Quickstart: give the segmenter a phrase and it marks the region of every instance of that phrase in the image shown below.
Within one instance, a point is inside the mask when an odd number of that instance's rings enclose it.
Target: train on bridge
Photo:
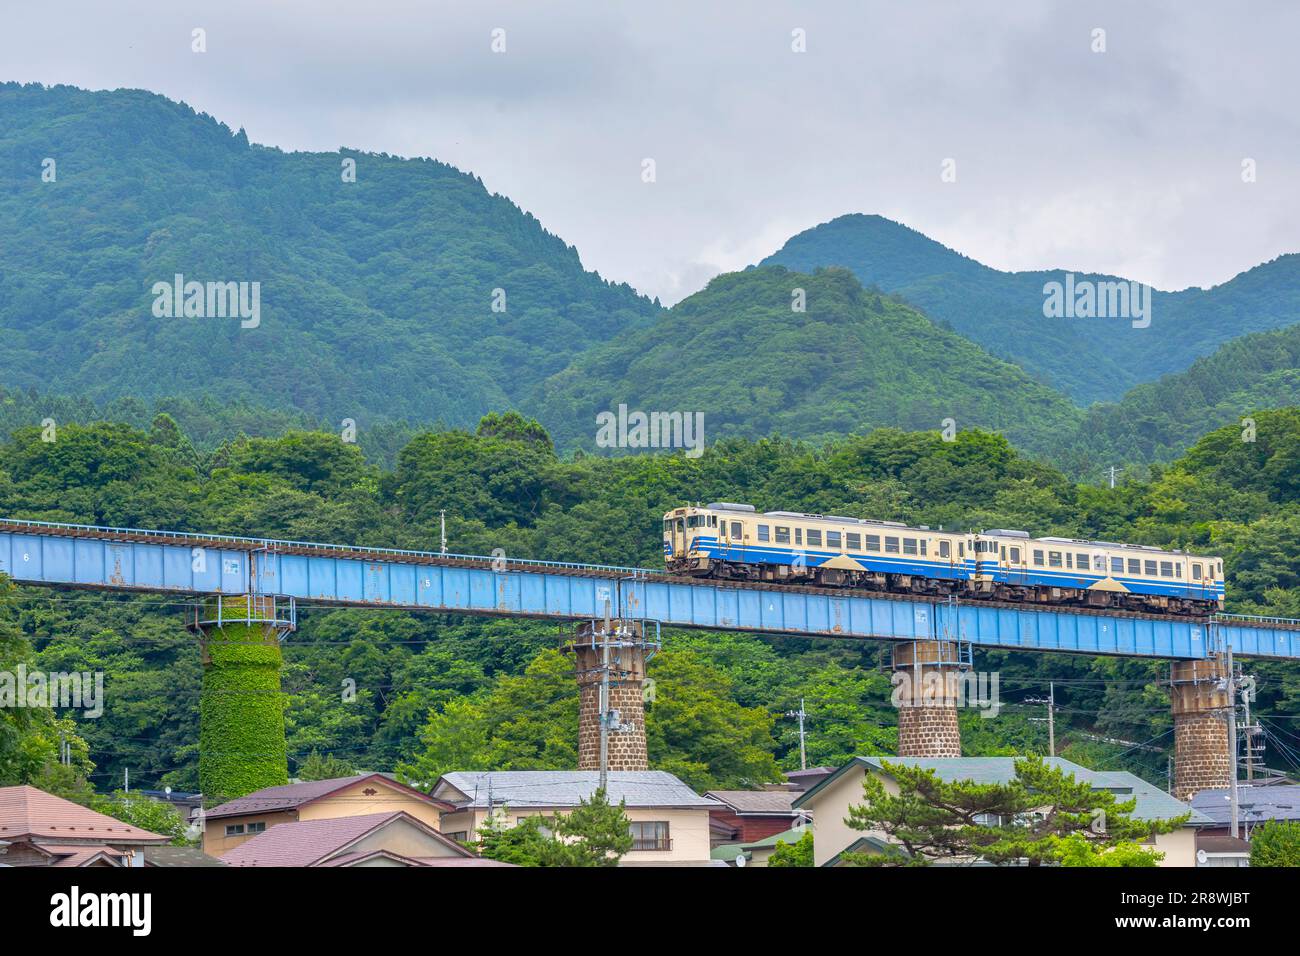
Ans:
[[[1034,538],[1024,531],[1003,529],[960,533],[887,521],[781,511],[760,513],[749,504],[718,502],[702,506],[682,506],[663,515],[663,548],[668,572],[715,579],[799,584],[890,593],[983,599],[1054,606],[1102,608],[1207,617],[1222,607],[1225,595],[1222,558],[1140,545],[1051,537]]]

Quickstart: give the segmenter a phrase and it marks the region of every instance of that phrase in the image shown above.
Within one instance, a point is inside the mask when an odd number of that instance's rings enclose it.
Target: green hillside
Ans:
[[[1261,265],[1211,289],[1153,293],[1149,328],[1133,328],[1131,322],[1120,318],[1046,318],[1043,311],[1045,282],[1065,282],[1064,270],[1009,273],[989,268],[904,226],[878,216],[846,215],[796,235],[762,264],[779,264],[802,272],[829,265],[850,268],[863,283],[900,296],[937,321],[945,323],[999,357],[1015,363],[1081,403],[1118,400],[1131,387],[1186,368],[1219,345],[1247,333],[1277,329],[1300,322],[1300,255],[1287,255]],[[1116,277],[1078,272],[1075,280],[1116,281]]]
[[[979,426],[1003,431],[1013,439],[1042,445],[1055,430],[1073,427],[1082,414],[1060,395],[1037,383],[1017,367],[996,359],[959,335],[939,327],[914,309],[864,287],[845,269],[828,269],[809,275],[768,267],[720,276],[663,315],[651,326],[631,332],[577,359],[572,367],[548,380],[537,404],[561,445],[595,446],[596,415],[625,403],[630,410],[701,412],[707,440],[736,435],[750,437],[778,433],[817,441],[886,424],[906,429],[937,429],[950,417],[959,429]],[[804,289],[806,312],[793,311],[792,291]]]
[[[577,253],[509,200],[489,193],[477,178],[435,161],[356,152],[292,153],[250,144],[245,134],[161,96],[141,91],[89,92],[68,87],[2,84],[0,96],[0,385],[96,399],[210,396],[299,411],[314,418],[465,423],[494,406],[508,406],[537,382],[567,366],[572,353],[650,319],[659,307],[624,285],[614,285],[583,269]],[[260,326],[243,329],[238,318],[156,318],[153,285],[180,273],[189,281],[260,283]],[[343,159],[356,160],[356,182],[343,182]],[[42,181],[44,159],[54,159],[54,182]],[[496,289],[504,290],[505,311],[492,311]]]
[[[1095,471],[1110,464],[1165,461],[1185,452],[1206,430],[1234,423],[1239,425],[1258,410],[1300,404],[1300,324],[1280,330],[1247,335],[1223,345],[1212,354],[1196,361],[1189,369],[1134,388],[1120,401],[1091,407],[1077,433],[1059,437],[1038,448],[1074,472]]]

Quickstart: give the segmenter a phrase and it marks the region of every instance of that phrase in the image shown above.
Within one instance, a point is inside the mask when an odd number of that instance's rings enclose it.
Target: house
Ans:
[[[860,851],[881,852],[887,849],[884,833],[854,830],[845,823],[850,806],[863,804],[863,782],[867,773],[878,776],[887,792],[898,793],[898,787],[883,766],[886,762],[932,769],[944,781],[971,780],[980,783],[1007,783],[1015,778],[1014,757],[924,758],[856,757],[794,800],[794,808],[811,810],[813,818],[815,865],[834,865],[857,844]],[[1131,773],[1115,771],[1095,772],[1055,756],[1045,761],[1074,775],[1077,780],[1089,782],[1094,788],[1109,790],[1120,802],[1136,798],[1135,819],[1169,819],[1190,813],[1189,821],[1171,833],[1156,835],[1151,846],[1165,855],[1160,866],[1196,866],[1196,831],[1210,822],[1209,818]]]
[[[107,867],[144,866],[146,849],[168,844],[170,837],[143,830],[31,786],[0,787],[0,864],[8,866]]]
[[[801,812],[793,809],[792,802],[800,794],[790,790],[716,790],[705,792],[704,797],[717,801],[720,806],[710,811],[711,842],[714,847],[726,844],[748,843],[790,830],[801,818]]]
[[[819,766],[793,771],[785,772],[788,788],[802,793],[807,790],[835,772],[839,768],[832,766]]]
[[[1238,816],[1241,835],[1247,839],[1255,826],[1268,821],[1300,821],[1300,785],[1281,780],[1271,780],[1256,783],[1238,782]],[[1191,805],[1210,819],[1212,823],[1203,831],[1205,836],[1230,836],[1231,824],[1230,792],[1228,788],[1205,789],[1192,796]]]
[[[622,801],[635,838],[632,848],[620,861],[625,866],[684,865],[710,865],[709,812],[719,804],[699,795],[673,775],[662,771],[611,771],[608,775],[608,800],[615,805]],[[571,810],[597,790],[600,774],[596,771],[449,772],[439,779],[433,790],[433,797],[454,806],[442,815],[441,831],[464,843],[473,843],[490,813],[502,815],[511,825],[526,816],[538,814],[551,816]]]
[[[223,855],[222,861],[229,866],[246,867],[427,867],[506,866],[495,861],[480,859],[464,847],[439,833],[435,827],[403,810],[339,816],[280,823],[244,841]]]
[[[765,867],[780,842],[792,845],[802,837],[806,829],[793,828],[782,832],[768,835],[754,841],[716,846],[711,853],[711,858],[716,861],[722,861],[731,866],[750,866]],[[744,863],[738,863],[739,858],[744,858]]]
[[[441,813],[451,807],[380,772],[316,781],[311,781],[266,788],[216,806],[204,813],[204,851],[222,857],[240,844],[277,825],[292,822],[403,811],[437,830]]]
[[[1250,863],[1250,845],[1248,841],[1228,835],[1206,833],[1202,831],[1197,834],[1196,850],[1197,867],[1248,867]]]

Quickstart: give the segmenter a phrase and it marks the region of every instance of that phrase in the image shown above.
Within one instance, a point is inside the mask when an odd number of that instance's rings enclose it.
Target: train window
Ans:
[[[738,540],[742,538],[742,526],[741,522],[736,522],[732,521],[730,529],[731,537]]]
[[[775,526],[775,541],[778,543],[790,543],[790,528],[785,526]]]
[[[1087,570],[1089,567],[1089,559],[1087,554],[1076,554],[1076,569]]]
[[[1016,564],[1020,563],[1021,560],[1020,555],[1020,547],[1012,547],[1010,550],[1010,559],[1011,563]]]
[[[1062,552],[1050,551],[1049,554],[1049,565],[1053,567],[1062,567]]]
[[[671,533],[672,528],[672,524],[671,520],[665,520],[663,523],[663,529],[664,533]]]
[[[1111,558],[1111,570],[1112,574],[1122,574],[1124,571],[1124,558]]]
[[[854,551],[861,550],[861,537],[860,533],[846,533],[847,544],[847,548]]]
[[[885,536],[885,553],[899,553],[900,549],[900,541],[899,537]]]
[[[951,554],[950,546],[950,542],[946,541],[941,541],[939,544],[939,556],[942,558],[949,558]]]
[[[916,555],[918,551],[917,539],[911,538],[904,538],[902,542],[903,546],[903,554]]]
[[[1174,574],[1174,569],[1173,562],[1163,561],[1160,564],[1160,576],[1165,577],[1172,577]]]
[[[819,530],[809,529],[807,533],[807,544],[810,546],[821,546],[821,531]]]
[[[1183,576],[1182,568],[1181,567],[1181,563],[1175,563],[1175,577],[1181,579]]]
[[[837,548],[837,549],[841,547],[841,532],[835,531],[828,531],[826,534],[826,544],[828,547]]]
[[[1141,562],[1136,559],[1128,559],[1128,574],[1141,574]]]
[[[927,543],[925,539],[921,539],[919,543],[920,545],[920,553],[923,557],[927,555]]]
[[[795,532],[795,543],[802,545],[803,543],[803,529],[799,528],[796,528],[794,534]]]
[[[1198,563],[1192,563],[1191,566],[1193,579],[1199,580],[1203,578],[1203,572],[1202,564]]]
[[[880,536],[869,534],[865,536],[866,546],[866,550],[870,551],[879,552],[881,548]]]
[[[959,542],[958,547],[958,557],[964,557],[965,552],[964,549],[964,542]]]
[[[709,516],[709,521],[710,527],[718,527],[718,520],[716,515],[711,515],[713,516]]]
[[[1073,567],[1072,560],[1072,554],[1067,552],[1064,557],[1065,559],[1065,565],[1068,569]]]
[[[770,540],[769,533],[769,526],[761,524],[757,526],[757,540],[761,542],[766,542]]]
[[[1149,576],[1153,576],[1157,575],[1157,561],[1144,561],[1144,573]]]
[[[1033,553],[1033,562],[1035,566],[1044,566],[1044,551],[1035,549]]]

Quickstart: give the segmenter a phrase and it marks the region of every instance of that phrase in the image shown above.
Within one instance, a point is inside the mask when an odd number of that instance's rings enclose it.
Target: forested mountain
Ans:
[[[762,262],[806,272],[824,266],[846,266],[865,284],[900,296],[938,322],[944,323],[999,357],[1015,363],[1081,403],[1117,400],[1134,385],[1182,370],[1223,343],[1247,333],[1277,329],[1300,322],[1300,255],[1285,255],[1254,268],[1210,290],[1192,289],[1171,293],[1152,291],[1150,327],[1137,328],[1122,318],[1049,318],[1044,315],[1044,284],[1065,281],[1066,270],[1007,273],[989,268],[898,223],[873,215],[845,215],[799,234]],[[1117,278],[1078,272],[1075,281],[1110,282]]]
[[[885,425],[909,429],[936,429],[951,417],[959,428],[999,428],[1014,439],[1041,444],[1053,433],[1072,428],[1082,415],[1064,397],[1037,383],[1016,366],[998,360],[959,335],[939,327],[917,311],[860,284],[846,269],[826,269],[812,275],[766,267],[717,277],[704,289],[662,314],[652,326],[630,332],[578,358],[571,367],[548,381],[537,407],[562,446],[591,447],[596,437],[595,416],[624,402],[632,409],[701,412],[707,440],[734,435],[753,437],[778,433],[817,441]]]
[[[192,441],[163,416],[146,431],[114,423],[66,426],[52,444],[33,427],[0,444],[0,515],[419,547],[437,542],[439,509],[446,508],[453,550],[650,566],[661,560],[659,526],[662,511],[685,500],[735,499],[759,506],[957,526],[993,526],[1209,549],[1226,557],[1229,610],[1300,617],[1300,408],[1258,414],[1258,441],[1244,444],[1235,425],[1211,433],[1151,480],[1109,488],[1072,483],[1052,468],[1024,458],[1001,436],[967,431],[946,442],[937,434],[881,430],[815,447],[787,441],[728,439],[694,460],[679,454],[561,457],[542,428],[516,415],[489,415],[474,432],[443,430],[420,434],[400,452],[395,470],[379,469],[336,435],[297,432],[227,444],[196,469]],[[334,759],[332,769],[397,769],[421,780],[450,769],[570,768],[576,764],[577,697],[570,660],[557,652],[566,632],[544,622],[318,608],[301,610],[299,631],[283,643],[290,772],[298,773],[314,752]],[[0,591],[0,669],[104,670],[107,708],[96,721],[29,708],[0,708],[0,786],[25,779],[62,792],[79,771],[103,790],[114,786],[128,767],[136,787],[195,787],[200,659],[176,599],[17,587]],[[893,753],[897,722],[878,644],[666,631],[665,648],[649,665],[658,690],[647,719],[651,766],[675,771],[697,788],[753,785],[799,764],[797,725],[780,715],[806,702],[809,761],[831,765],[859,753]],[[994,720],[963,710],[963,745],[968,755],[1042,752],[1046,744],[1041,705],[1024,702],[1057,680],[1057,742],[1065,757],[1102,769],[1133,769],[1162,782],[1171,721],[1162,661],[992,652],[977,654],[976,667],[999,671],[1004,707]],[[1250,662],[1260,690],[1254,709],[1270,734],[1295,734],[1285,720],[1300,708],[1300,684],[1292,664]],[[73,767],[53,764],[61,734],[73,742]],[[356,701],[341,699],[342,679],[356,680]],[[1097,740],[1153,742],[1147,750]],[[1269,763],[1285,766],[1278,749],[1269,747]]]
[[[479,179],[441,163],[345,150],[338,153],[292,153],[250,144],[245,134],[164,97],[141,91],[96,92],[10,83],[0,88],[0,385],[99,400],[216,396],[224,403],[243,401],[329,420],[471,423],[490,408],[512,405],[537,382],[567,365],[572,353],[650,319],[656,304],[583,268],[577,253],[506,198],[489,194]],[[172,283],[179,273],[187,282],[246,283],[247,305],[258,282],[259,325],[228,317],[158,317],[154,283]],[[355,161],[355,182],[345,181],[346,161]]]
[[[1109,464],[1166,461],[1182,453],[1206,431],[1232,422],[1244,429],[1255,410],[1300,404],[1300,324],[1280,330],[1251,334],[1227,343],[1210,355],[1197,360],[1188,370],[1134,387],[1120,402],[1091,406],[1078,432],[1059,436],[1036,449],[1080,473],[1096,473]]]

